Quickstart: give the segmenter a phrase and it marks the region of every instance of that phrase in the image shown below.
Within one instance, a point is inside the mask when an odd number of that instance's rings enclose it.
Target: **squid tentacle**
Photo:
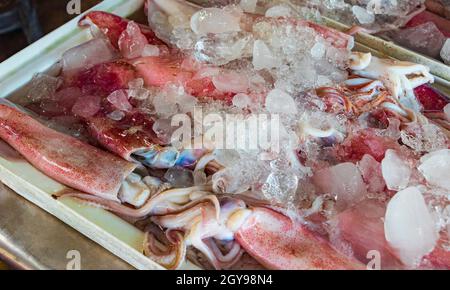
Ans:
[[[206,186],[200,186],[198,187],[167,190],[153,196],[140,208],[133,208],[117,202],[106,200],[97,196],[81,193],[68,193],[63,196],[66,197],[70,197],[78,199],[85,202],[128,217],[135,218],[144,218],[149,215],[161,215],[183,211],[205,200],[212,201],[216,208],[220,208],[220,204],[211,196],[204,196],[196,200],[190,201],[190,194],[197,191],[206,190],[210,187]]]
[[[175,237],[176,238],[172,237],[170,243],[165,249],[161,249],[162,245],[158,245],[158,241],[152,233],[147,232],[145,236],[144,245],[144,254],[167,269],[171,270],[173,269],[177,269],[181,266],[185,259],[187,248],[182,232],[174,232]]]

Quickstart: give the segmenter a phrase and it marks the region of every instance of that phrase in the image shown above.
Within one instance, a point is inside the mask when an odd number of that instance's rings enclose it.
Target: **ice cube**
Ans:
[[[148,99],[150,95],[150,91],[144,88],[139,88],[141,89],[129,89],[128,92],[128,96],[131,98],[138,100],[144,100]]]
[[[144,80],[142,78],[138,78],[136,79],[135,79],[129,82],[128,85],[129,89],[140,89],[144,87]]]
[[[102,38],[96,38],[74,48],[70,49],[63,54],[62,59],[63,70],[64,72],[80,69],[82,68],[85,69],[89,68],[97,64],[107,62],[113,60],[117,58],[117,54],[115,50],[112,46],[109,41]]]
[[[101,107],[101,98],[97,96],[85,96],[83,97],[78,99],[74,106],[72,108],[72,113],[77,116],[79,116],[85,118],[89,118],[93,116],[98,113]]]
[[[190,170],[180,167],[173,167],[168,170],[164,176],[164,177],[173,187],[180,188],[185,188],[190,187],[194,185],[194,181],[193,172]]]
[[[246,167],[239,164],[235,165],[224,169],[219,171],[213,175],[212,180],[214,192],[219,193],[223,193],[238,194],[247,191],[251,188],[253,181]]]
[[[186,93],[184,94],[182,94],[177,97],[177,103],[179,107],[180,112],[185,113],[190,113],[194,112],[194,109],[198,102],[198,99]]]
[[[194,50],[194,55],[197,60],[201,62],[205,62],[220,66],[241,58],[251,56],[252,41],[253,39],[249,33],[244,32],[240,33],[233,33],[211,34],[202,37],[195,43]]]
[[[237,11],[232,11],[224,9],[216,8],[206,8],[199,11],[192,16],[191,21],[191,29],[198,35],[205,35],[209,33],[215,34],[241,31],[240,23],[242,14]]]
[[[412,170],[408,162],[393,149],[388,149],[385,154],[385,156],[381,163],[382,173],[384,179],[388,188],[388,189],[397,191],[403,189],[407,187],[409,182]]]
[[[142,78],[138,78],[134,80],[133,80],[128,83],[128,96],[131,98],[138,100],[146,100],[150,95],[150,91],[145,88],[144,87],[144,81]]]
[[[313,58],[318,59],[319,59],[323,58],[326,52],[326,47],[323,43],[319,42],[318,42],[311,48],[310,52]]]
[[[160,50],[158,46],[154,45],[146,44],[143,49],[141,55],[143,57],[155,57],[160,55]]]
[[[288,17],[292,16],[293,13],[292,8],[286,5],[277,5],[268,9],[265,14],[266,17],[271,17],[275,18],[282,17]]]
[[[447,39],[444,44],[440,52],[440,55],[444,62],[445,63],[448,65],[450,65],[450,38],[447,38]]]
[[[369,24],[374,22],[375,20],[375,15],[364,8],[360,6],[355,5],[352,7],[352,11],[355,16],[359,22],[359,23],[364,24]]]
[[[367,193],[367,188],[365,183],[357,166],[352,163],[348,162],[335,165],[335,166],[323,169],[315,173],[313,177],[313,181],[320,193],[328,193],[333,194],[336,198],[337,206],[338,210],[343,210],[354,204],[359,202],[364,199]]]
[[[448,104],[444,107],[444,113],[446,117],[447,120],[450,121],[450,103]]]
[[[251,98],[246,94],[241,93],[234,95],[233,101],[232,101],[234,106],[241,109],[245,109],[251,106],[252,102]]]
[[[421,163],[418,168],[429,184],[443,188],[450,191],[450,149],[442,149],[425,155],[420,159]]]
[[[392,248],[396,250],[396,255],[400,258],[402,262],[409,266],[417,266],[420,262],[421,258],[433,250],[439,237],[435,229],[435,224],[425,202],[421,192],[415,187],[409,187],[399,192],[389,201],[386,212],[384,226],[386,239]]]
[[[269,69],[277,67],[280,65],[280,60],[274,56],[274,55],[269,48],[264,42],[260,40],[256,40],[254,43],[253,52],[253,65],[256,70],[267,69]]]
[[[120,51],[125,58],[129,59],[136,58],[142,56],[144,49],[148,44],[148,40],[142,33],[140,28],[138,24],[133,21],[130,21],[127,26],[127,28],[121,35],[118,42]]]
[[[224,71],[220,74],[212,78],[213,83],[217,90],[222,92],[243,93],[247,92],[249,85],[249,81],[247,76],[234,71],[228,70],[230,71]]]
[[[386,185],[382,175],[381,164],[372,157],[371,155],[365,154],[362,159],[358,163],[358,167],[362,174],[364,180],[368,186],[368,191],[371,193],[378,193],[383,191]]]
[[[132,109],[132,105],[129,103],[128,96],[127,92],[124,90],[117,90],[110,94],[107,98],[107,99],[111,104],[115,106],[116,109],[125,111],[129,111]]]
[[[293,201],[293,199],[297,190],[299,180],[297,176],[293,172],[287,171],[282,171],[276,170],[267,177],[266,181],[262,187],[262,191],[265,197],[269,200],[285,204]]]
[[[271,113],[276,114],[297,114],[297,105],[294,100],[290,95],[283,91],[279,89],[273,89],[267,96],[265,105],[267,110]]]
[[[171,137],[173,133],[176,128],[171,126],[171,120],[169,119],[157,119],[154,123],[152,128],[155,133],[162,142],[166,143],[170,143]]]
[[[447,148],[448,139],[442,129],[437,126],[433,124],[423,124],[413,123],[400,132],[402,142],[406,145],[411,148],[417,152],[430,152],[445,148]]]
[[[30,87],[28,92],[27,99],[32,102],[38,102],[47,99],[51,99],[54,95],[59,86],[62,84],[62,79],[45,74],[40,73],[35,75],[34,75],[30,83]]]
[[[398,42],[399,44],[416,51],[427,55],[436,58],[438,57],[446,39],[446,38],[443,34],[433,22],[427,22],[425,23],[414,27],[398,30],[393,36],[394,41]]]
[[[191,112],[194,107],[197,103],[198,100],[186,93],[184,87],[176,84],[169,84],[164,87],[164,89],[153,98],[153,105],[156,111],[161,117],[166,118],[170,117],[179,112],[188,113],[186,112]]]
[[[258,22],[253,26],[254,38],[264,42],[272,53],[275,59],[280,62],[276,70],[269,71],[272,77],[276,88],[281,89],[291,94],[296,94],[312,88],[318,87],[318,75],[327,76],[331,83],[339,82],[343,80],[347,74],[345,70],[345,64],[349,57],[349,50],[337,48],[331,44],[329,39],[325,39],[323,35],[311,28],[303,25],[299,25],[287,19],[281,18],[274,19],[267,18]],[[325,46],[325,52],[320,62],[315,58],[313,58],[311,52],[317,57],[322,55],[320,44],[313,49],[311,48],[319,42]]]
[[[241,0],[239,4],[243,11],[249,13],[255,13],[256,11],[258,0]]]
[[[175,101],[176,100],[168,99],[166,94],[165,93],[161,93],[156,95],[153,99],[153,105],[158,115],[164,118],[168,118],[178,113],[178,107]]]
[[[117,110],[107,115],[111,120],[118,121],[122,120],[125,116],[125,113],[123,111]]]
[[[222,149],[224,150],[215,150],[214,153],[215,158],[218,163],[225,167],[230,167],[238,162],[240,158],[240,156],[238,152],[234,150]]]

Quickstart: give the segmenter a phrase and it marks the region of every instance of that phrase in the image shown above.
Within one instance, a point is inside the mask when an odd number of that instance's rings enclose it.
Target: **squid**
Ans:
[[[220,201],[220,207],[214,206],[209,202],[201,202],[180,212],[171,213],[164,215],[152,217],[152,222],[166,230],[167,244],[161,246],[156,236],[149,232],[146,239],[146,255],[157,261],[163,261],[165,266],[172,269],[180,267],[184,261],[187,247],[191,246],[201,252],[216,269],[230,268],[240,259],[243,250],[268,269],[363,269],[364,267],[361,263],[345,256],[334,249],[327,241],[311,231],[305,226],[295,222],[286,216],[271,209],[260,207],[248,207],[244,201],[235,198],[223,197]],[[227,245],[228,252],[223,253],[222,245]]]
[[[350,58],[349,68],[353,74],[344,82],[342,87],[323,87],[316,90],[318,96],[324,99],[327,105],[329,111],[342,111],[349,114],[359,115],[379,109],[384,110],[405,123],[415,122],[419,119],[423,122],[424,118],[420,112],[423,106],[422,102],[432,97],[430,92],[426,93],[427,97],[420,98],[420,94],[415,93],[424,86],[434,82],[434,77],[429,73],[429,69],[424,66],[410,63],[377,58],[368,53],[353,52]]]
[[[434,78],[430,73],[428,67],[418,64],[402,61],[398,61],[386,59],[382,59],[372,56],[369,61],[365,60],[355,61],[355,64],[350,66],[354,74],[374,80],[381,80],[386,88],[388,89],[392,97],[399,101],[403,105],[416,112],[420,111],[420,104],[413,93],[415,88],[425,84],[434,82]],[[353,57],[368,58],[365,54],[357,54]]]
[[[0,137],[17,151],[33,165],[55,180],[73,188],[93,195],[108,201],[120,202],[120,196],[127,196],[128,201],[133,204],[139,205],[149,197],[151,193],[150,188],[144,184],[140,178],[130,179],[137,166],[136,164],[129,162],[69,136],[52,130],[21,111],[4,104],[0,104]]]
[[[229,70],[195,60],[169,45],[174,28],[201,35],[215,32],[202,30],[198,23],[218,11],[205,14],[201,7],[180,0],[148,0],[145,7],[151,27],[140,25],[106,12],[89,12],[78,25],[89,28],[109,41],[117,53],[116,59],[74,71],[62,71],[63,89],[77,96],[55,100],[64,108],[59,116],[74,118],[85,126],[92,144],[102,148],[98,148],[49,128],[23,111],[5,104],[0,104],[0,136],[39,170],[74,190],[66,195],[112,212],[128,220],[144,221],[151,224],[145,231],[144,254],[168,269],[180,269],[190,253],[197,253],[216,269],[233,269],[246,254],[268,269],[366,269],[361,259],[366,253],[366,245],[379,245],[395,267],[402,265],[385,240],[381,218],[384,214],[382,204],[369,204],[369,208],[379,210],[365,223],[359,223],[366,210],[362,201],[353,208],[335,208],[338,212],[330,222],[338,223],[342,235],[356,250],[353,256],[337,247],[333,238],[316,229],[324,225],[322,208],[333,201],[327,201],[327,192],[317,191],[312,170],[303,166],[299,151],[287,149],[284,156],[292,169],[305,173],[305,191],[310,189],[315,198],[310,209],[287,210],[285,206],[258,199],[258,188],[250,186],[248,181],[227,175],[232,169],[219,162],[212,150],[190,150],[174,147],[154,133],[155,116],[139,107],[136,101],[124,94],[119,102],[111,102],[108,96],[115,92],[127,92],[132,81],[140,78],[148,90],[163,91],[168,84],[175,84],[201,102],[218,101],[228,105],[237,93],[252,94],[249,86],[230,89],[218,86],[213,77]],[[418,123],[433,122],[447,128],[443,109],[449,101],[429,86],[434,79],[425,66],[376,58],[370,54],[352,53],[348,65],[351,76],[339,85],[317,88],[316,93],[324,103],[326,113],[345,114],[349,126],[364,114],[370,114],[387,127],[387,116],[393,118],[397,127]],[[357,181],[365,193],[365,179],[377,171],[388,149],[399,151],[403,149],[397,140],[384,136],[375,128],[359,128],[344,133],[334,122],[316,124],[314,117],[323,121],[322,115],[305,113],[296,118],[293,133],[301,144],[313,138],[326,140],[329,160],[311,166],[315,169],[341,161],[349,163],[354,172],[364,171],[355,164],[366,160],[371,165]],[[308,21],[282,17],[272,18],[241,12],[234,28],[217,26],[213,29],[233,29],[252,34],[255,24],[265,22],[271,25],[291,24],[311,29],[315,34],[327,40],[334,48],[350,52],[353,45],[353,37]],[[193,175],[204,179],[193,187],[176,188],[149,174],[177,166],[193,169]],[[157,47],[160,54],[151,56],[135,56],[126,51],[130,28],[134,30],[141,43]],[[376,240],[361,244],[353,229],[377,233]],[[108,117],[118,106],[123,116],[117,120]],[[439,246],[430,256],[432,260],[444,257]],[[261,100],[268,93],[262,89]]]

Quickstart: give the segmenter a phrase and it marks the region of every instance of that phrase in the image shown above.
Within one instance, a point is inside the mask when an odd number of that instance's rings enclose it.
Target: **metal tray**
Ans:
[[[113,214],[102,209],[89,206],[70,198],[53,199],[53,196],[66,190],[65,186],[51,179],[36,169],[19,156],[11,157],[11,151],[5,143],[0,143],[0,180],[17,193],[51,214],[133,266],[139,269],[163,269],[161,266],[144,256],[142,252],[144,233],[132,225]],[[0,64],[0,98],[22,94],[26,85],[35,73],[48,71],[60,58],[64,51],[90,39],[89,33],[77,27],[78,17],[43,38]],[[450,78],[450,68],[444,65],[399,47],[389,49],[383,40],[367,35],[361,35],[356,38],[358,50],[369,50],[375,53],[400,59],[420,62],[430,66],[434,74],[440,77],[441,83],[445,86]],[[91,10],[102,10],[126,17],[142,8],[144,0],[107,0],[96,6]],[[327,24],[342,30],[346,29],[342,25],[329,20]],[[187,261],[184,269],[199,269]],[[55,238],[49,235],[49,239]]]

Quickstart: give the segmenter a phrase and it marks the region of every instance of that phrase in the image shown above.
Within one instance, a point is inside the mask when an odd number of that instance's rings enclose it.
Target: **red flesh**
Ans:
[[[82,70],[71,76],[66,76],[65,82],[65,86],[68,87],[74,86],[82,89],[83,93],[88,94],[102,95],[106,96],[115,91],[120,89],[124,89],[128,87],[128,83],[136,78],[136,72],[133,66],[123,61],[117,61],[113,62],[100,64],[86,70]]]
[[[87,144],[67,135],[57,132],[41,124],[29,116],[5,105],[0,105],[0,137],[14,148],[32,164],[52,178],[64,184],[79,190],[110,200],[118,200],[117,195],[123,180],[135,169],[135,165]]]
[[[450,37],[450,20],[448,20],[428,11],[424,11],[413,18],[407,23],[405,27],[410,28],[408,27],[413,27],[429,22],[433,22],[438,28],[446,37]]]
[[[425,112],[437,112],[442,111],[445,106],[449,103],[448,99],[440,93],[428,85],[423,85],[414,89],[415,95],[419,101],[422,105]]]
[[[395,141],[389,138],[376,135],[375,133],[370,130],[365,130],[357,133],[356,135],[350,136],[341,144],[337,148],[337,154],[340,159],[347,161],[359,161],[366,154],[370,155],[379,162],[381,162],[387,149],[395,149],[399,147],[399,144]]]
[[[382,203],[374,200],[366,200],[339,214],[331,223],[335,223],[337,234],[337,240],[333,241],[337,244],[347,243],[350,247],[355,257],[362,262],[367,263],[372,259],[372,256],[367,257],[370,251],[377,250],[380,256],[381,269],[398,269],[403,267],[402,263],[392,253],[390,248],[385,238],[384,229],[384,223],[383,219],[385,215],[386,206]]]
[[[120,17],[116,15],[101,11],[94,11],[87,14],[79,21],[79,25],[83,27],[89,26],[92,23],[98,27],[109,39],[114,47],[118,48],[118,42],[121,35],[124,30],[126,30],[129,20]],[[157,45],[166,45],[161,40],[157,38],[155,34],[149,26],[139,25],[142,33],[147,39],[150,44]]]
[[[135,152],[140,149],[150,148],[156,145],[164,145],[157,137],[152,128],[154,121],[141,114],[133,114],[126,117],[124,120],[116,122],[104,116],[98,116],[88,119],[88,123],[89,129],[92,135],[103,147],[127,160],[132,161],[131,155]]]
[[[356,261],[341,254],[332,248],[329,243],[311,231],[299,224],[295,224],[287,217],[274,211],[263,208],[254,208],[252,214],[236,234],[236,238],[240,245],[254,258],[267,268],[272,269],[290,269],[294,270],[311,269],[364,269],[363,265]]]

